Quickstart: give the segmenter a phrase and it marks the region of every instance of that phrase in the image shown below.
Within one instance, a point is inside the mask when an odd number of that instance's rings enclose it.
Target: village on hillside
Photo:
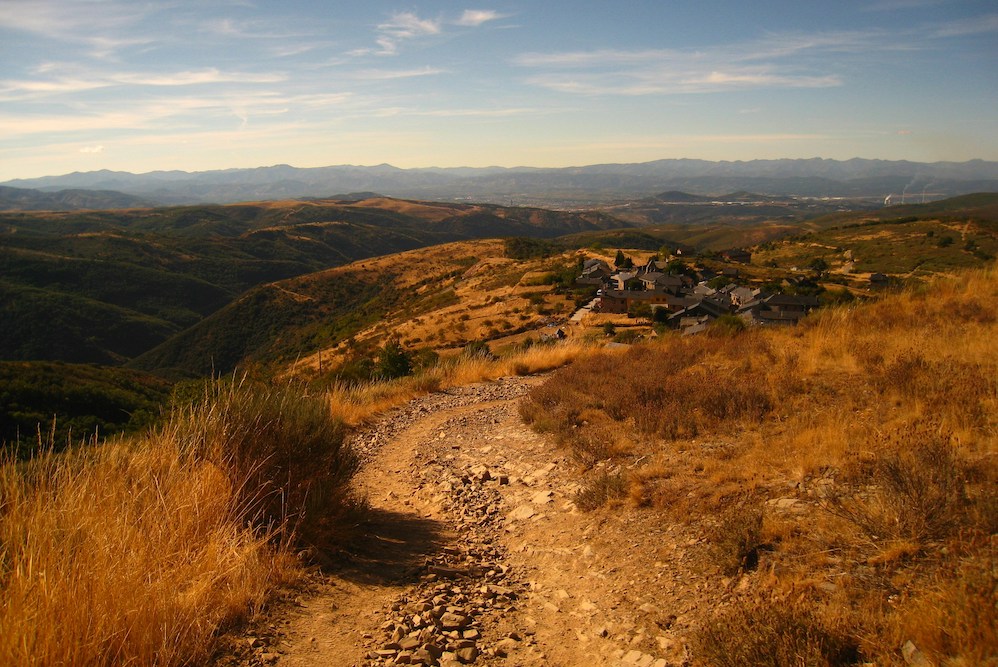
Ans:
[[[751,252],[742,248],[720,252],[717,257],[728,265],[716,271],[703,267],[692,267],[683,260],[694,252],[688,246],[678,246],[665,261],[654,255],[644,263],[636,265],[620,251],[613,267],[605,259],[595,258],[583,260],[576,285],[597,287],[596,298],[591,305],[591,313],[626,314],[632,317],[643,317],[686,334],[694,334],[704,330],[719,317],[734,317],[746,325],[794,325],[820,304],[817,295],[804,293],[813,281],[806,277],[785,279],[782,291],[747,285],[739,266],[751,263]],[[884,287],[888,278],[882,274],[874,274],[870,279],[871,288]]]

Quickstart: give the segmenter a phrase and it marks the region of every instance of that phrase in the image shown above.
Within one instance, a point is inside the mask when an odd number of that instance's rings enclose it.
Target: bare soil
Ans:
[[[277,606],[246,633],[232,639],[222,665],[350,666],[417,663],[537,666],[652,665],[658,666],[690,664],[687,636],[710,606],[724,603],[731,589],[751,584],[723,579],[705,563],[702,540],[691,528],[671,523],[654,511],[579,510],[571,500],[579,488],[579,468],[564,449],[522,424],[517,400],[542,378],[529,376],[458,388],[424,397],[390,413],[353,437],[366,462],[355,483],[371,507],[352,547],[326,564],[309,592]],[[448,625],[440,619],[449,612],[465,620]],[[418,652],[429,642],[430,658]]]

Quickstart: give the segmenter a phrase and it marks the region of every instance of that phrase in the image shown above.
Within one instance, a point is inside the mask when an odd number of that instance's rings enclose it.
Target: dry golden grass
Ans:
[[[397,338],[409,349],[431,349],[444,356],[469,344],[485,340],[496,346],[514,343],[527,336],[537,336],[552,315],[564,320],[575,309],[574,296],[555,293],[551,285],[529,285],[529,275],[551,275],[552,267],[571,265],[578,257],[569,251],[557,257],[529,260],[515,260],[505,257],[503,241],[479,240],[445,244],[362,261],[310,275],[307,280],[322,283],[358,273],[384,275],[393,287],[414,297],[409,305],[387,313],[379,320],[356,331],[349,339],[297,360],[287,374],[314,375],[322,368],[333,368],[353,358],[359,349],[376,347],[392,336]]]
[[[910,639],[934,664],[992,664],[998,654],[994,599],[998,519],[998,271],[993,267],[935,281],[926,288],[888,295],[878,303],[818,312],[796,328],[747,331],[732,337],[672,338],[635,348],[613,360],[595,357],[556,373],[548,383],[532,391],[522,408],[525,419],[573,449],[587,468],[608,457],[631,460],[621,484],[631,507],[657,508],[676,520],[702,525],[719,572],[749,568],[761,542],[769,546],[761,556],[769,569],[778,572],[741,611],[747,618],[724,617],[704,626],[701,648],[736,628],[750,634],[723,655],[703,654],[710,664],[741,664],[749,656],[783,665],[794,650],[811,656],[809,664],[837,664],[838,649],[856,647],[863,659],[881,664],[900,663],[899,646]],[[580,494],[589,500],[610,499],[605,479],[597,478]],[[791,617],[779,610],[789,594],[798,606]],[[621,438],[636,443],[631,452],[607,445]],[[786,644],[778,636],[785,631],[796,637]]]
[[[275,587],[299,580],[302,571],[291,549],[295,527],[315,538],[326,536],[330,528],[303,515],[334,516],[354,465],[351,453],[342,447],[342,429],[330,419],[325,403],[285,390],[221,383],[210,387],[203,400],[176,412],[164,427],[145,438],[75,448],[61,454],[44,453],[27,463],[0,462],[0,665],[182,665],[203,663],[211,653],[216,633],[258,609]]]
[[[415,375],[393,380],[360,384],[339,384],[332,387],[327,395],[333,415],[348,425],[357,426],[391,408],[403,404],[416,397],[447,388],[494,380],[503,377],[515,375],[525,376],[555,369],[596,353],[596,348],[582,341],[566,341],[552,345],[538,345],[498,358],[458,356],[444,361]]]
[[[292,558],[269,547],[267,537],[241,528],[232,504],[237,492],[225,473],[209,461],[184,460],[174,440],[163,437],[137,447],[127,443],[75,451],[66,455],[45,455],[20,469],[9,463],[1,469],[0,566],[0,663],[8,665],[180,665],[205,659],[217,629],[242,618],[260,604],[271,587],[296,577],[297,567]]]

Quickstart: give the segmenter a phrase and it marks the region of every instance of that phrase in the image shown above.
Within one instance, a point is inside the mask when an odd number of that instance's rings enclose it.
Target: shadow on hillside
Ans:
[[[445,527],[441,522],[411,514],[396,512],[378,508],[369,508],[349,544],[338,552],[330,566],[323,569],[345,579],[371,585],[397,585],[418,581],[427,560],[439,551],[446,542]]]

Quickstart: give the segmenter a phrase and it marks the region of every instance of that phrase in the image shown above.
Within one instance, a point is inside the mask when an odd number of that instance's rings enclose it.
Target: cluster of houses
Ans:
[[[724,315],[733,315],[744,319],[747,324],[776,325],[795,324],[819,304],[817,297],[766,293],[756,288],[741,286],[732,281],[720,288],[709,287],[707,283],[718,274],[700,271],[693,275],[682,273],[669,273],[669,262],[652,258],[645,265],[626,269],[612,268],[602,259],[589,259],[584,262],[577,284],[598,286],[597,302],[593,310],[605,313],[642,313],[686,334],[702,331],[714,320]],[[747,262],[747,251],[730,251],[729,262]],[[738,278],[738,268],[727,268],[719,275]]]

